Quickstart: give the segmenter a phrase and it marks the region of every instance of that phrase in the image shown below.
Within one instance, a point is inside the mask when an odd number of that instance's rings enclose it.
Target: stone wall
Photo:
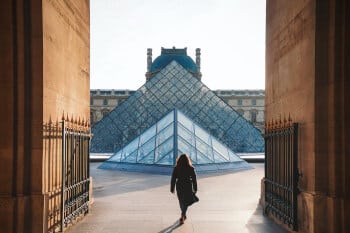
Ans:
[[[318,0],[316,7],[316,14],[317,18],[316,27],[315,56],[315,132],[315,178],[315,218],[319,220],[315,226],[315,232],[350,232],[350,226],[350,138],[350,47],[349,43],[350,39],[350,5],[349,1],[343,0],[327,0],[322,1]]]
[[[1,66],[0,73],[1,80],[0,89],[0,98],[5,100],[2,104],[3,111],[0,115],[0,168],[1,172],[0,181],[0,232],[47,232],[47,197],[43,189],[43,185],[49,177],[43,175],[43,123],[48,121],[50,117],[54,120],[61,118],[63,111],[74,116],[89,117],[89,1],[85,0],[76,1],[4,0],[0,2],[0,62]]]
[[[266,105],[266,122],[290,116],[294,121],[299,123],[299,137],[298,141],[299,147],[299,168],[303,176],[300,180],[299,186],[301,190],[305,190],[298,198],[300,203],[299,216],[303,216],[299,226],[307,232],[313,232],[313,214],[312,200],[315,187],[315,168],[313,162],[315,158],[314,129],[315,120],[314,97],[315,93],[314,89],[315,83],[315,47],[314,43],[315,39],[315,0],[303,1],[275,1],[267,1],[266,24],[266,97],[265,101]]]
[[[3,110],[0,115],[0,168],[1,172],[0,181],[0,232],[43,232],[44,222],[44,197],[42,193],[42,175],[41,171],[42,151],[43,85],[42,79],[43,75],[43,60],[42,53],[43,49],[42,34],[41,1],[37,0],[29,1],[17,1],[5,0],[0,2],[0,62],[1,66],[0,73],[1,80],[0,91],[0,97],[5,100],[2,104]]]
[[[44,120],[47,121],[51,117],[54,119],[62,117],[63,112],[70,117],[89,119],[90,113],[88,108],[90,99],[89,72],[90,53],[89,26],[89,0],[78,0],[80,1],[71,0],[63,1],[43,0],[43,29],[44,85]]]
[[[349,146],[344,142],[349,141],[349,119],[349,106],[349,80],[345,78],[349,73],[349,67],[344,65],[349,63],[349,46],[344,42],[349,40],[349,4],[344,1],[326,0],[328,1],[312,0],[283,1],[277,0],[268,0],[266,18],[266,122],[290,115],[293,120],[299,123],[298,154],[298,165],[301,176],[299,182],[300,193],[298,197],[298,220],[300,232],[347,232],[350,224],[344,219],[349,219],[349,161],[346,157],[349,153]]]

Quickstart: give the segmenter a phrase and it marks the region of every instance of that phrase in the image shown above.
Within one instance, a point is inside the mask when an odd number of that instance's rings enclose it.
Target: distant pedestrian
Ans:
[[[195,195],[197,191],[197,183],[195,170],[191,163],[191,161],[186,154],[182,154],[177,158],[176,165],[173,170],[171,180],[171,185],[170,189],[171,193],[174,193],[175,185],[176,185],[177,196],[179,201],[181,211],[180,224],[183,224],[187,217],[186,213],[188,206],[192,205],[193,203],[198,201],[198,199]]]

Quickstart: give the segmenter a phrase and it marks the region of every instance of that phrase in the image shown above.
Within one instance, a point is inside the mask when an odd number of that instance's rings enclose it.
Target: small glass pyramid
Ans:
[[[138,171],[147,171],[159,173],[170,173],[173,166],[175,165],[177,156],[184,153],[188,155],[196,168],[197,172],[206,172],[222,170],[235,170],[239,169],[250,168],[250,165],[240,158],[232,151],[182,113],[181,111],[175,109],[168,113],[159,121],[133,140],[119,151],[112,155],[110,159],[103,163],[99,168]]]

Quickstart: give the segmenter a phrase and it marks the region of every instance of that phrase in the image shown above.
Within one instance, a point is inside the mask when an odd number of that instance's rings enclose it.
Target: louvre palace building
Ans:
[[[233,108],[246,119],[262,132],[264,131],[264,127],[265,119],[264,114],[265,94],[265,90],[233,90],[214,90],[213,92],[225,102]],[[128,98],[135,93],[135,90],[107,89],[92,89],[90,92],[90,120],[92,125],[101,120],[102,118]],[[148,67],[152,62],[151,51],[149,48],[148,53]],[[200,62],[200,54],[197,52],[197,63]],[[147,72],[146,77],[150,75]]]

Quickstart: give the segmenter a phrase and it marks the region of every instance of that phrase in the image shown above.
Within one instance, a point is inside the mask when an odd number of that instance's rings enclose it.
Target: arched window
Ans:
[[[103,100],[103,105],[108,105],[108,100],[106,99]]]

